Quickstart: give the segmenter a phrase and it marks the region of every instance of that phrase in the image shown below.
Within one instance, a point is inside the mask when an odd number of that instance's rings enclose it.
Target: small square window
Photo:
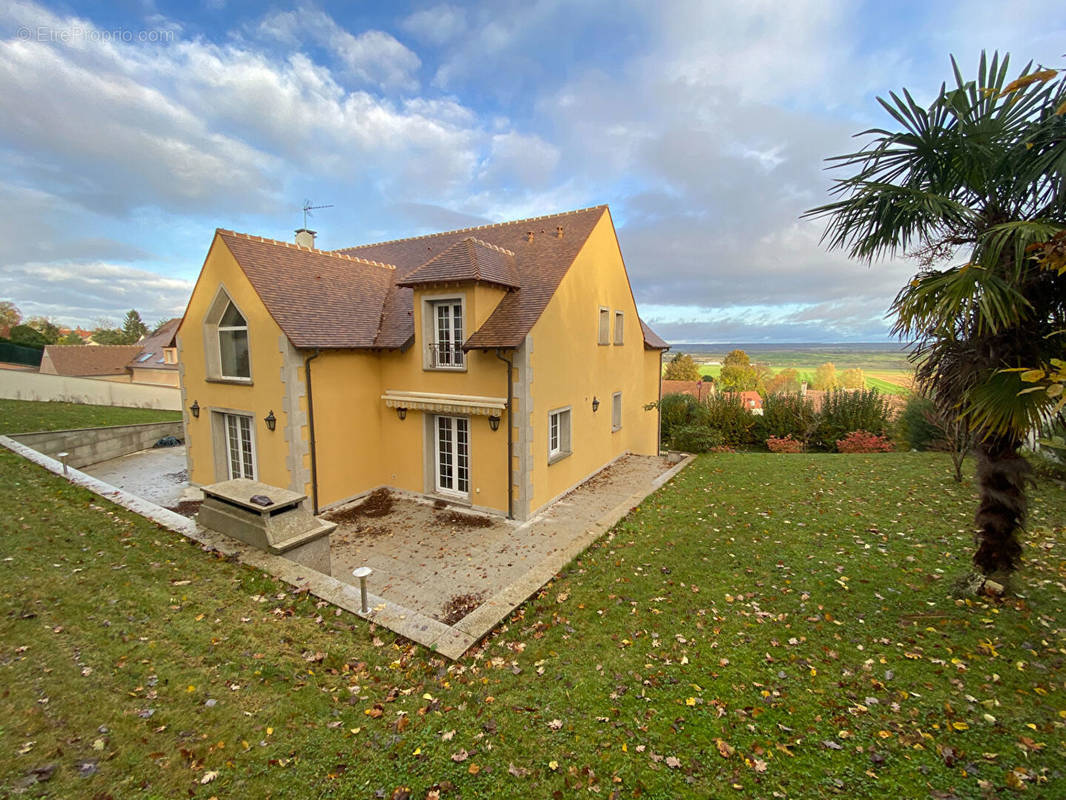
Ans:
[[[624,341],[624,312],[620,311],[615,311],[614,340],[614,345],[623,345]]]
[[[569,408],[565,408],[549,413],[549,463],[553,463],[571,454],[571,412]]]
[[[599,320],[598,345],[610,345],[610,309],[602,307],[599,310]]]
[[[622,426],[622,392],[617,392],[612,395],[612,432],[620,430]]]

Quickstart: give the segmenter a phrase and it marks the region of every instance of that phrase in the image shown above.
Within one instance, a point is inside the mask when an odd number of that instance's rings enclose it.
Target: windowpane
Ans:
[[[434,340],[430,346],[431,352],[431,365],[435,367],[462,367],[464,362],[462,349],[463,335],[462,303],[450,300],[445,302],[437,302],[432,305],[435,320],[434,329]]]
[[[248,340],[248,333],[246,329],[238,330],[219,330],[219,340],[222,377],[237,377],[246,378],[250,377],[250,370]]]
[[[241,415],[223,414],[226,436],[227,458],[229,469],[229,477],[255,479],[254,454],[252,436],[252,418]]]
[[[246,321],[231,301],[225,310],[219,323],[219,327],[247,327]]]
[[[550,415],[550,453],[555,455],[559,450],[559,421],[560,415],[558,413]]]
[[[456,490],[463,493],[469,492],[469,452],[468,429],[468,420],[464,418],[454,418],[456,426],[456,438],[457,442],[456,457]]]
[[[612,398],[612,430],[619,430],[622,425],[622,393],[615,393]]]

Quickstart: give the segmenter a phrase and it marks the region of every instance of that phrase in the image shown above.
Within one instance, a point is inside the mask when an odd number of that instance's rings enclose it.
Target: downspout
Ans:
[[[513,464],[514,460],[513,449],[513,431],[512,408],[513,382],[513,361],[503,357],[501,348],[496,348],[496,357],[507,365],[507,399],[506,403],[507,417],[507,464],[508,486],[508,519],[514,519],[513,509],[514,501]]]
[[[659,349],[659,365],[658,398],[656,406],[657,414],[657,454],[662,455],[661,425],[661,411],[662,389],[662,377],[663,373],[662,364],[664,351]]]
[[[316,349],[315,353],[304,360],[307,403],[311,475],[311,489],[313,514],[317,515],[319,511],[316,445],[314,419],[311,373],[311,361],[320,356],[320,349]]]

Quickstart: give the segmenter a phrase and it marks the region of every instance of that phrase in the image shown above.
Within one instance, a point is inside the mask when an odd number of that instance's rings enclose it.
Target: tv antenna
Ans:
[[[306,230],[308,222],[308,217],[313,216],[310,211],[333,207],[333,204],[312,205],[310,200],[305,199],[303,207],[303,226]]]

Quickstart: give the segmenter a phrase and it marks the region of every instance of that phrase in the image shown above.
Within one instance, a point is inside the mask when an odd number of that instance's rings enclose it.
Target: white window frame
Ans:
[[[550,411],[548,415],[548,463],[552,464],[572,454],[572,411],[570,405]]]
[[[205,353],[205,363],[208,381],[253,385],[254,369],[252,354],[253,345],[248,324],[248,317],[224,287],[220,285],[213,301],[203,321],[203,341]],[[248,376],[224,375],[222,367],[222,349],[221,332],[240,330],[242,326],[222,326],[221,321],[231,303],[244,322],[248,352]]]
[[[469,498],[471,478],[471,431],[470,418],[465,416],[437,415],[433,423],[433,449],[435,488],[436,493],[459,498]],[[447,426],[450,441],[449,454],[451,461],[451,486],[447,486],[442,483],[441,456],[441,434],[442,426]],[[465,454],[460,449],[460,432],[465,438]],[[465,470],[465,477],[460,473]]]
[[[226,380],[251,380],[250,338],[247,318],[232,300],[224,307],[218,323],[215,328],[218,339],[219,355],[219,375]],[[248,375],[227,375],[224,370],[224,361],[222,357],[223,349],[223,334],[237,333],[243,331],[245,335],[245,342],[248,358]],[[221,320],[229,310],[230,305],[241,318],[244,323],[243,325],[222,325]]]
[[[256,480],[257,470],[257,458],[255,442],[255,421],[253,415],[221,413],[225,441],[227,472],[230,479],[241,478]],[[234,469],[235,461],[240,473],[236,475]],[[235,460],[235,445],[237,458]]]
[[[620,346],[624,344],[624,311],[614,311],[614,330],[613,345]]]
[[[462,371],[467,370],[467,355],[462,349],[465,338],[465,331],[467,324],[465,297],[461,295],[423,297],[423,331],[426,343],[424,349],[424,368],[429,370]],[[441,330],[438,320],[438,309],[447,306],[450,310],[447,318],[449,335],[452,340],[446,360],[452,363],[441,363],[440,355],[441,339]],[[458,307],[460,328],[456,330],[454,310]]]
[[[610,345],[610,309],[604,306],[599,306],[598,331],[598,344],[602,346]]]
[[[622,429],[622,392],[619,391],[612,394],[612,432],[616,432]]]

